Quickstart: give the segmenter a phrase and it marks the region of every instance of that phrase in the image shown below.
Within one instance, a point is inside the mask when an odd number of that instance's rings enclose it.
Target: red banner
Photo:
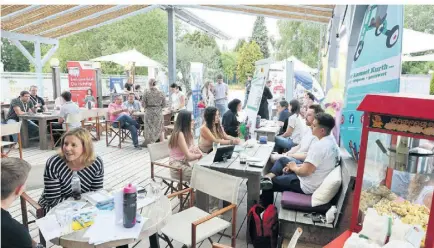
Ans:
[[[67,64],[68,74],[69,88],[72,95],[72,101],[77,102],[80,107],[85,107],[85,99],[89,88],[92,92],[94,106],[97,107],[97,103],[96,98],[97,100],[96,83],[96,72],[94,68],[92,62],[82,61],[68,61]]]

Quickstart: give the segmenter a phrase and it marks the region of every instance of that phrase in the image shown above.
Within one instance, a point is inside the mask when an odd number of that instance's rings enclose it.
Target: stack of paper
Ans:
[[[96,245],[112,241],[126,239],[137,239],[141,232],[142,228],[144,224],[148,219],[143,217],[139,215],[136,217],[138,218],[135,226],[131,228],[127,228],[123,227],[122,223],[115,223],[115,215],[113,211],[99,211],[94,223],[86,232],[84,235],[85,238],[89,238],[89,244],[93,244]]]

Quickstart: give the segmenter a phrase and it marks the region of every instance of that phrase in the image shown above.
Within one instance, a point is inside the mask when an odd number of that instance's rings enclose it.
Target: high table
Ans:
[[[95,248],[95,247],[102,248],[117,247],[127,245],[149,237],[151,248],[159,248],[158,231],[165,225],[167,220],[172,214],[172,208],[170,200],[166,196],[161,196],[158,200],[142,208],[141,215],[149,219],[144,224],[140,234],[138,240],[128,239],[112,241],[97,245],[89,244],[89,239],[83,237],[86,232],[87,228],[60,237],[55,239],[51,240],[52,243],[63,247]],[[53,209],[47,214],[54,214]]]
[[[267,140],[270,141],[274,141],[276,136],[279,134],[281,128],[278,123],[273,122],[275,121],[264,120],[266,121],[261,121],[261,127],[257,129],[256,128],[254,132],[256,133],[256,139],[259,139],[260,136],[267,136]]]
[[[52,113],[40,113],[34,114],[28,113],[24,115],[20,115],[18,116],[22,122],[21,129],[22,144],[23,148],[25,148],[29,147],[28,123],[27,121],[30,120],[34,120],[38,121],[39,131],[39,135],[40,139],[39,146],[41,150],[47,150],[48,148],[47,129],[47,121],[50,120],[56,120],[60,117],[55,113],[59,113],[58,112],[54,112]]]
[[[274,142],[269,142],[266,144],[260,144],[256,143],[253,147],[245,149],[245,153],[249,156],[259,158],[261,162],[259,162],[264,168],[251,167],[246,164],[240,164],[239,154],[234,152],[232,158],[224,162],[213,162],[215,152],[208,154],[198,161],[196,165],[202,166],[238,177],[248,178],[247,189],[247,212],[255,203],[259,203],[260,189],[260,180],[262,175],[268,172],[267,163],[274,147]],[[197,190],[196,197],[196,205],[205,211],[209,212],[209,196]]]

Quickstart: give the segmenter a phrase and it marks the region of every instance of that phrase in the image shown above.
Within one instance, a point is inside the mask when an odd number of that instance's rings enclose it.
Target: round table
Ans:
[[[52,243],[64,247],[85,248],[96,247],[100,248],[121,246],[133,243],[148,237],[152,248],[156,248],[159,247],[158,232],[166,223],[167,219],[172,215],[172,208],[170,200],[166,196],[161,196],[158,200],[146,206],[141,209],[141,215],[144,217],[149,218],[144,224],[138,239],[128,239],[112,241],[98,245],[88,244],[89,239],[83,237],[86,232],[87,228],[55,239],[51,240]],[[47,214],[54,214],[53,209]]]

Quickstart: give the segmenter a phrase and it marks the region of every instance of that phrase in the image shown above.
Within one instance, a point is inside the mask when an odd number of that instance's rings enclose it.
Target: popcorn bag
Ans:
[[[392,221],[391,217],[379,215],[373,208],[369,208],[366,213],[363,223],[363,228],[359,234],[359,236],[363,236],[381,246],[385,244],[387,236],[390,236],[391,231]]]

